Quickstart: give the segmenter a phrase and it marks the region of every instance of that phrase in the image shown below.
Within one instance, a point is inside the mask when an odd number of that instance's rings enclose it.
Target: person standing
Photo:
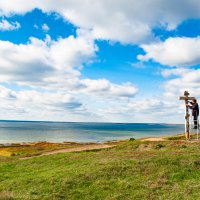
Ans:
[[[196,99],[193,99],[192,102],[188,102],[191,104],[189,107],[192,111],[192,113],[194,124],[194,129],[197,129],[198,127],[198,121],[199,111],[199,107]]]

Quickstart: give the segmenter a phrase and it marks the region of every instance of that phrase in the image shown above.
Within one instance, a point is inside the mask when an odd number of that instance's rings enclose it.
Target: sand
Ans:
[[[166,139],[162,137],[149,137],[151,138],[146,138],[140,140],[142,141],[166,141]]]

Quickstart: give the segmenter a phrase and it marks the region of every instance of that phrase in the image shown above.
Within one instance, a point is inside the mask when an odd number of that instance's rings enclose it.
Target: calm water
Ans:
[[[59,142],[69,141],[80,142],[101,142],[115,140],[127,139],[131,137],[138,138],[146,137],[159,136],[173,135],[184,132],[184,125],[160,124],[140,124],[110,123],[68,123],[46,122],[27,122],[5,121],[0,121],[0,144],[5,143],[28,142],[40,141]]]

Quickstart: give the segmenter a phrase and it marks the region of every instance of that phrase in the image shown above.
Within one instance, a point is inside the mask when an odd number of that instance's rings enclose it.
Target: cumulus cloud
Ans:
[[[106,79],[101,79],[95,80],[82,78],[81,71],[84,63],[92,62],[98,49],[89,35],[81,30],[77,37],[71,36],[54,41],[47,35],[44,41],[32,37],[27,44],[16,44],[6,41],[0,41],[0,65],[1,75],[0,73],[1,84],[8,83],[18,85],[20,89],[19,91],[1,87],[0,96],[2,104],[3,114],[6,114],[6,109],[18,119],[24,119],[20,117],[28,115],[28,119],[36,119],[38,114],[44,119],[51,120],[50,116],[54,116],[54,120],[62,120],[66,116],[65,120],[70,120],[74,119],[82,121],[97,121],[104,118],[98,111],[98,108],[106,106],[106,109],[113,106],[117,102],[127,102],[129,99],[134,98],[138,90],[136,86],[130,83],[115,84]],[[14,114],[14,111],[19,114]]]
[[[134,96],[137,92],[137,88],[133,85],[129,83],[120,84],[115,84],[105,79],[94,80],[90,79],[81,79],[80,76],[81,75],[80,71],[84,63],[89,62],[95,57],[95,54],[98,49],[92,40],[87,35],[85,39],[82,32],[81,35],[76,38],[74,36],[70,36],[67,38],[61,38],[56,41],[51,40],[51,39],[48,35],[44,41],[36,38],[30,38],[30,41],[26,44],[16,44],[6,41],[0,41],[0,58],[1,82],[13,82],[34,87],[40,86],[46,89],[51,88],[62,90],[68,90],[91,94],[98,96],[107,96],[128,97]]]
[[[0,97],[1,103],[0,108],[2,112],[0,113],[0,117],[7,118],[5,117],[11,118],[15,117],[18,119],[27,119],[31,120],[35,119],[39,120],[43,119],[48,120],[52,120],[64,121],[68,120],[71,121],[75,121],[79,120],[84,121],[117,121],[117,119],[106,118],[109,114],[105,112],[106,110],[115,109],[115,105],[119,105],[118,109],[122,109],[126,107],[128,100],[121,100],[119,99],[116,101],[117,94],[113,93],[113,94],[108,91],[101,92],[100,94],[102,98],[101,99],[97,98],[96,94],[89,93],[85,92],[76,91],[74,94],[73,91],[66,90],[65,92],[57,90],[46,91],[28,90],[27,89],[23,90],[17,91],[7,88],[3,86],[0,86]],[[105,96],[106,94],[111,95],[106,100]],[[112,85],[111,83],[108,84]]]
[[[179,37],[169,38],[165,41],[151,44],[147,45],[142,45],[142,47],[146,53],[145,55],[139,55],[138,58],[142,61],[154,60],[154,61],[166,66],[166,65],[172,68],[165,68],[161,70],[161,74],[164,78],[168,79],[161,85],[164,90],[164,97],[170,101],[176,99],[181,95],[183,95],[184,91],[188,91],[197,98],[200,98],[200,70],[191,67],[200,64],[200,56],[199,52],[200,48],[199,49],[200,43],[200,37],[193,38]]]
[[[198,69],[192,69],[178,68],[180,69],[175,69],[169,70],[171,69],[165,70],[163,71],[163,75],[170,77],[173,77],[165,82],[164,81],[163,87],[165,90],[165,96],[172,98],[176,98],[184,93],[185,90],[189,91],[192,95],[195,95],[198,99],[200,96],[200,70]]]
[[[0,41],[0,69],[2,73],[0,75],[1,81],[36,82],[42,81],[46,78],[51,76],[52,73],[61,71],[62,73],[66,71],[68,73],[73,74],[75,67],[81,67],[82,64],[90,59],[95,56],[95,52],[97,49],[93,42],[86,40],[83,38],[71,36],[67,38],[63,39],[61,38],[57,41],[52,41],[48,35],[44,41],[40,40],[36,38],[30,38],[30,41],[26,44],[14,44],[10,42],[6,41]]]
[[[28,103],[28,102],[36,105],[44,109],[45,106],[45,109],[56,109],[64,111],[64,112],[72,110],[75,110],[81,107],[82,105],[82,103],[77,99],[73,96],[69,94],[57,93],[52,93],[32,91],[31,90],[29,91],[21,91],[16,93],[16,98],[21,102],[23,101]]]
[[[111,82],[105,79],[93,80],[89,79],[85,79],[80,81],[80,87],[83,92],[94,95],[97,95],[104,98],[106,97],[111,98],[118,97],[134,97],[136,94],[138,90],[137,87],[130,83],[125,83],[120,85],[111,83]]]
[[[163,82],[162,87],[164,90],[163,96],[159,97],[164,99],[170,105],[171,103],[171,109],[169,105],[169,110],[174,111],[170,114],[177,118],[173,119],[178,122],[183,122],[184,110],[184,104],[178,101],[178,97],[183,95],[184,91],[188,90],[190,94],[198,99],[200,98],[200,70],[193,66],[200,65],[200,55],[199,53],[200,37],[193,38],[181,37],[177,37],[173,38],[169,38],[163,42],[156,42],[151,44],[141,45],[145,52],[145,55],[139,55],[138,58],[142,61],[147,61],[152,60],[161,64],[164,65],[161,71],[161,75],[167,79]],[[167,115],[164,112],[163,117]],[[163,106],[161,103],[160,107],[163,108]],[[167,68],[164,66],[168,66]]]
[[[144,61],[153,60],[163,65],[171,66],[171,67],[175,66],[178,67],[191,66],[196,65],[200,63],[200,37],[194,38],[180,37],[176,37],[174,38],[168,38],[166,41],[162,42],[158,42],[150,44],[142,45],[141,46],[147,54],[143,55],[139,55],[138,58],[139,60]]]
[[[198,71],[187,71],[180,66],[191,66],[199,63],[199,38],[170,38],[163,42],[155,42],[150,44],[146,41],[155,41],[152,29],[156,27],[162,28],[168,30],[172,30],[176,28],[178,24],[189,18],[195,18],[200,16],[200,8],[198,0],[174,0],[176,1],[156,0],[131,0],[125,3],[121,0],[83,0],[80,7],[80,0],[68,0],[57,2],[50,0],[36,0],[32,1],[19,0],[15,1],[11,0],[4,1],[0,0],[0,16],[10,16],[14,14],[23,14],[37,8],[41,9],[44,12],[56,12],[77,27],[77,37],[71,36],[67,38],[61,38],[55,41],[48,37],[43,41],[36,38],[31,38],[27,44],[14,44],[10,42],[0,41],[0,58],[1,82],[11,82],[33,87],[31,91],[25,93],[4,89],[0,96],[5,102],[12,101],[17,103],[12,106],[18,108],[19,113],[32,113],[35,117],[39,113],[41,117],[48,119],[47,115],[51,116],[55,111],[55,116],[61,115],[60,119],[71,120],[73,113],[87,113],[87,118],[90,122],[97,112],[98,117],[106,117],[120,115],[126,120],[124,116],[128,116],[130,122],[130,116],[135,116],[132,121],[158,121],[158,117],[166,120],[170,114],[173,115],[177,108],[178,103],[172,104],[170,100],[171,95],[176,98],[186,88],[193,88],[197,93],[198,81]],[[85,79],[81,76],[81,70],[84,64],[88,62],[92,62],[98,49],[94,42],[95,39],[114,41],[118,41],[122,43],[138,44],[143,43],[142,47],[147,54],[137,57],[142,61],[146,61],[151,59],[164,65],[180,67],[178,69],[166,70],[162,72],[163,76],[168,77],[173,76],[172,80],[167,81],[164,85],[166,96],[169,100],[164,99],[156,100],[149,99],[134,101],[132,99],[137,93],[137,88],[134,84],[126,83],[116,84],[102,78],[97,80]],[[61,112],[57,110],[65,110],[70,117],[69,118]],[[144,116],[144,113],[151,113],[151,116]],[[182,84],[184,78],[187,82]],[[119,121],[125,121],[118,117]],[[139,65],[135,67],[142,67]],[[170,108],[174,106],[175,109]]]
[[[1,81],[38,81],[50,71],[54,70],[53,69],[48,60],[46,52],[44,46],[36,45],[32,43],[25,45],[17,45],[7,41],[0,41],[0,51],[1,55],[0,68],[2,73],[1,74]]]
[[[153,97],[143,98],[141,99],[137,98],[128,102],[120,102],[116,105],[110,106],[109,108],[105,109],[99,109],[99,113],[103,114],[109,118],[116,119],[119,121],[132,122],[138,123],[145,122],[151,122],[156,123],[160,122],[164,123],[168,122],[169,123],[183,122],[184,120],[184,109],[183,104],[180,104],[179,100],[175,101],[171,101],[166,97],[158,96],[160,97]]]
[[[2,21],[0,23],[0,31],[10,31],[19,29],[21,26],[19,22],[10,22],[4,19],[2,19]]]
[[[41,9],[45,12],[51,12],[53,11],[59,13],[65,19],[81,29],[86,29],[90,30],[94,37],[94,38],[106,40],[117,41],[124,43],[139,43],[153,37],[151,30],[155,27],[161,27],[165,29],[171,30],[176,28],[176,26],[186,19],[191,18],[199,17],[200,10],[199,1],[197,0],[177,0],[173,1],[159,0],[152,0],[148,1],[144,0],[130,0],[126,3],[122,0],[95,0],[97,1],[89,0],[70,0],[60,1],[59,3],[52,0],[34,0],[29,1],[21,0],[17,0],[17,7],[16,5],[16,1],[11,0],[3,1],[5,0],[0,0],[0,14],[8,16],[14,14],[23,14],[35,8]]]
[[[87,112],[86,108],[84,106],[79,99],[70,94],[68,94],[57,92],[50,92],[31,90],[25,90],[15,91],[11,89],[7,88],[3,86],[0,86],[0,97],[1,103],[0,107],[1,111],[0,117],[4,119],[7,117],[10,118],[16,117],[18,119],[27,119],[31,120],[36,119],[40,119],[52,120],[52,116],[54,116],[54,119],[61,120],[65,117],[69,120],[73,115],[77,113],[79,114]]]

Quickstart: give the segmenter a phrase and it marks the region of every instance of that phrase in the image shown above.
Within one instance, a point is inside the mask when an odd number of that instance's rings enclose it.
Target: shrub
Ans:
[[[155,149],[160,149],[164,147],[166,147],[162,144],[157,144],[155,147]]]
[[[180,146],[183,148],[187,148],[187,146],[185,145]]]

